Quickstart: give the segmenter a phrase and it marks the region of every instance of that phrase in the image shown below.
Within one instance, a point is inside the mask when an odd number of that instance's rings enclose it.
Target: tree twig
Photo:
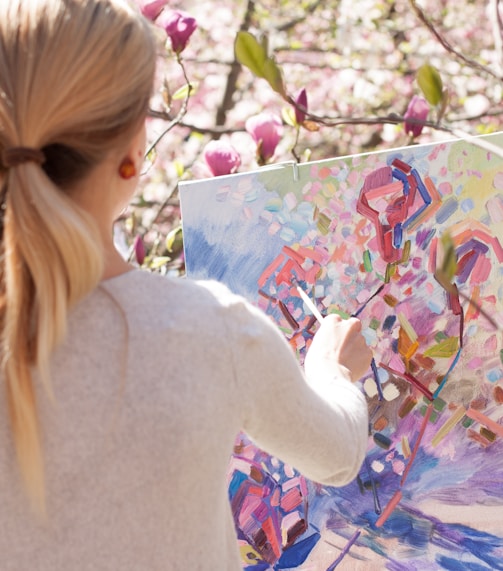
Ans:
[[[187,112],[188,104],[191,94],[192,89],[190,81],[186,72],[186,70],[182,60],[180,54],[177,54],[177,61],[181,68],[183,73],[184,78],[186,82],[187,88],[187,93],[185,97],[181,107],[178,113],[175,118],[171,119],[169,124],[150,146],[146,153],[146,157],[150,154],[169,131],[175,126],[179,124]]]
[[[489,75],[498,80],[502,79],[501,75],[494,72],[489,68],[472,59],[467,57],[452,46],[438,31],[433,24],[427,17],[419,6],[417,5],[416,0],[409,0],[410,5],[420,20],[438,41],[444,48],[448,52],[465,63],[467,65]]]
[[[492,25],[492,30],[494,41],[495,50],[497,58],[498,71],[500,75],[503,73],[503,39],[502,35],[503,25],[499,8],[500,0],[490,0],[489,10],[490,12],[490,18]]]
[[[300,23],[306,20],[307,17],[315,12],[320,5],[322,4],[323,0],[316,0],[305,9],[303,15],[293,19],[275,28],[279,32],[283,32],[288,31],[296,26]]]

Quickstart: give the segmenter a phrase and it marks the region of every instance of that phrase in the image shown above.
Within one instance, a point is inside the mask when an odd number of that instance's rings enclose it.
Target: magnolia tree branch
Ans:
[[[296,26],[306,20],[308,16],[314,13],[317,9],[317,8],[323,4],[323,0],[317,0],[305,8],[303,15],[289,21],[275,28],[279,32],[283,32],[288,31]]]
[[[484,73],[489,75],[498,80],[502,80],[502,75],[494,72],[489,68],[472,59],[467,57],[452,46],[438,31],[433,24],[427,17],[419,6],[417,5],[416,0],[409,0],[410,5],[420,20],[444,48],[448,52],[467,65]]]
[[[233,97],[236,90],[238,77],[241,71],[241,65],[235,57],[227,77],[227,81],[223,99],[222,102],[217,110],[215,124],[218,127],[225,125],[227,114],[234,104]],[[249,29],[255,8],[255,0],[248,0],[246,10],[240,28],[241,31],[245,31]],[[213,137],[217,139],[219,135],[215,133]]]

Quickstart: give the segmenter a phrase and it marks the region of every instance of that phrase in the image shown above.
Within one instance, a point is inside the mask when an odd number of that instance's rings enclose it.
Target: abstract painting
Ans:
[[[293,468],[257,449],[243,434],[238,437],[229,472],[229,493],[245,571],[296,569],[307,571],[362,570],[422,571],[447,570],[495,571],[503,566],[503,160],[495,149],[503,146],[503,133],[470,140],[455,140],[302,164],[273,165],[251,172],[180,184],[187,272],[190,277],[218,279],[267,313],[282,331],[301,362],[318,324],[296,289],[299,284],[321,313],[359,317],[375,358],[367,375],[359,383],[369,405],[369,442],[366,458],[357,479],[343,488],[323,487],[307,480]]]

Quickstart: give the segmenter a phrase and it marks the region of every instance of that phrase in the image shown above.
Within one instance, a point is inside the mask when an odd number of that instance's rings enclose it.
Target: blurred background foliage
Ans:
[[[116,227],[116,241],[129,259],[155,271],[179,275],[184,273],[183,243],[177,187],[178,181],[256,169],[262,164],[292,160],[303,162],[498,131],[502,128],[503,29],[501,0],[226,0],[222,2],[194,0],[137,0],[144,12],[153,20],[159,39],[158,70],[148,123],[149,148],[138,193]]]

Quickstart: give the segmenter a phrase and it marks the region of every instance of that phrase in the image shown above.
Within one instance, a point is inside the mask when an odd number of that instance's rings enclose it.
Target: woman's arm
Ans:
[[[232,345],[236,380],[243,413],[243,429],[258,446],[293,466],[307,477],[318,482],[335,486],[345,485],[357,475],[365,454],[368,437],[368,417],[366,401],[360,390],[350,382],[361,376],[370,364],[370,353],[360,333],[360,322],[354,319],[344,322],[333,316],[325,318],[306,358],[306,379],[287,342],[267,316],[244,301],[238,301],[231,305],[228,315],[229,341]]]

